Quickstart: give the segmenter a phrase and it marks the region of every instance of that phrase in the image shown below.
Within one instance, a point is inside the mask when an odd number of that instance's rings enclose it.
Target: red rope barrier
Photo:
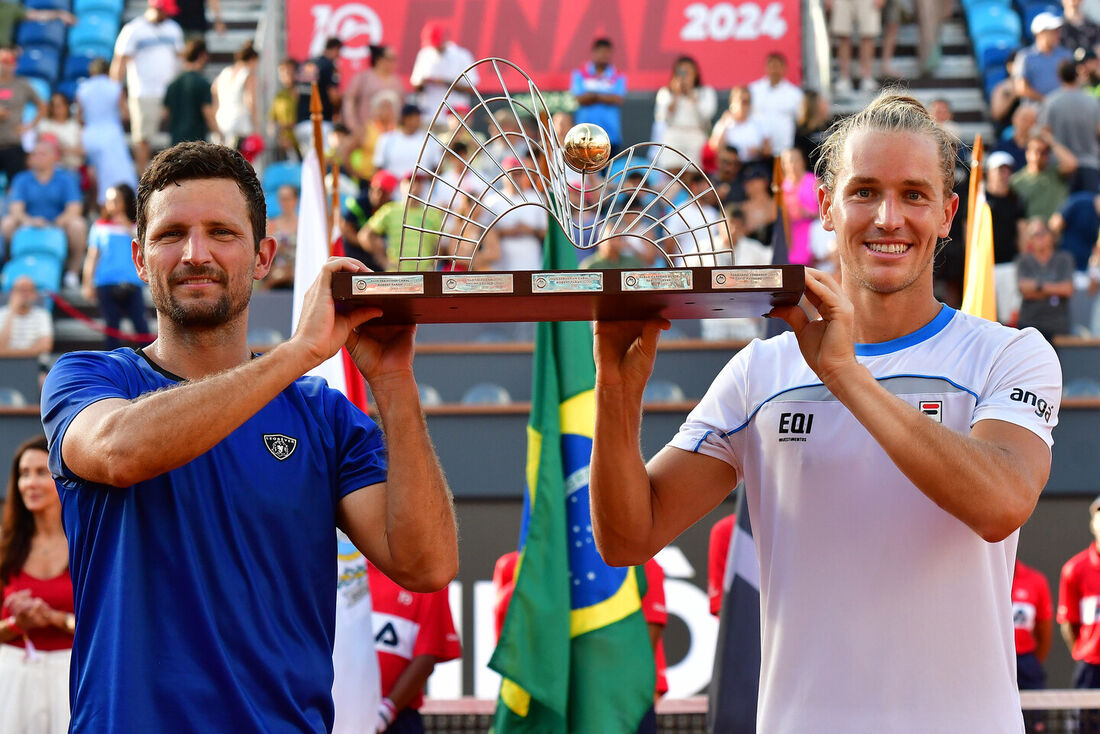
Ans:
[[[49,296],[67,315],[80,321],[97,332],[113,338],[128,341],[149,343],[156,339],[157,334],[142,334],[125,332],[105,325],[83,313],[64,298],[59,293],[49,292]]]

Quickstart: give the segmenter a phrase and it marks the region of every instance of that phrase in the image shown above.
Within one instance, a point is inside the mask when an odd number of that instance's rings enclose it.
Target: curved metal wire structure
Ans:
[[[670,266],[724,266],[734,264],[729,229],[716,192],[702,171],[676,148],[648,142],[626,148],[608,162],[605,176],[573,173],[569,168],[543,96],[529,76],[513,62],[490,57],[472,64],[456,78],[433,116],[415,168],[403,218],[399,265],[402,270],[477,270],[479,247],[486,233],[512,209],[533,205],[543,208],[578,249],[591,250],[608,239],[622,237],[637,252],[654,247],[642,256]],[[476,91],[476,80],[488,77],[498,81],[502,92],[488,95]],[[460,157],[449,150],[453,140],[465,141],[468,154]],[[469,109],[451,102],[456,91],[474,102]]]

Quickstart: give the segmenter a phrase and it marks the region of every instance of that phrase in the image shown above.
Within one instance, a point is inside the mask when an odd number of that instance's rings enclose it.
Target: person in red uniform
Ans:
[[[38,436],[20,445],[14,456],[0,528],[0,637],[0,712],[0,732],[19,732],[39,734],[63,734],[69,727],[69,665],[75,624],[72,583],[68,566],[68,544],[62,527],[60,500],[48,464],[46,437]]]
[[[1045,677],[1044,664],[1050,649],[1053,633],[1053,611],[1049,584],[1044,574],[1016,560],[1011,593],[1017,664],[1017,683],[1021,690],[1045,689]],[[1045,730],[1045,712],[1028,710],[1024,712],[1026,732],[1041,732]]]
[[[431,593],[415,593],[403,589],[368,562],[367,568],[373,609],[372,616],[383,698],[379,710],[379,719],[375,731],[390,734],[423,734],[424,726],[419,710],[423,702],[424,687],[436,664],[460,658],[461,644],[453,622],[447,588]]]
[[[1060,581],[1057,617],[1063,637],[1077,665],[1073,680],[1074,688],[1093,689],[1100,688],[1100,584],[1100,496],[1090,504],[1090,530],[1094,538],[1089,547],[1069,559],[1063,566]],[[1100,731],[1100,718],[1096,712],[1083,712],[1078,723],[1081,734],[1094,734]]]
[[[659,700],[668,690],[666,671],[667,665],[661,638],[668,619],[667,609],[665,603],[664,582],[665,576],[662,568],[655,559],[650,559],[645,565],[647,590],[641,601],[643,615],[646,620],[656,668],[656,686],[654,700]],[[500,557],[494,566],[493,585],[495,592],[494,615],[494,628],[496,639],[499,639],[515,585],[515,568],[519,556],[518,551],[512,551]],[[657,723],[655,709],[651,708],[641,722],[636,734],[655,733]]]
[[[711,614],[717,617],[720,611],[724,592],[724,580],[729,548],[733,531],[736,525],[736,514],[731,514],[717,521],[711,529],[708,548],[708,593],[710,610]]]

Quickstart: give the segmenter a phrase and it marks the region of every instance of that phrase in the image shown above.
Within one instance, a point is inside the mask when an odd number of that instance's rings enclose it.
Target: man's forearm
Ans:
[[[1042,484],[1037,488],[1024,463],[1004,449],[989,442],[960,434],[932,420],[882,387],[864,366],[855,364],[843,374],[834,376],[824,383],[872,435],[903,474],[940,507],[966,524],[987,540],[998,540],[1019,526],[1032,510]],[[1014,519],[1022,515],[1022,519],[1010,529]]]
[[[273,349],[262,358],[202,379],[146,394],[89,419],[88,425],[78,425],[83,413],[73,422],[79,429],[67,431],[63,448],[67,464],[84,479],[113,486],[126,487],[162,474],[185,464],[207,452],[257,412],[296,379],[313,366],[307,352],[288,342]]]
[[[412,373],[402,373],[375,380],[370,385],[386,437],[389,461],[386,482],[386,534],[392,561],[397,568],[420,575],[433,582],[428,584],[439,589],[453,578],[458,569],[458,546],[452,496],[430,439]]]

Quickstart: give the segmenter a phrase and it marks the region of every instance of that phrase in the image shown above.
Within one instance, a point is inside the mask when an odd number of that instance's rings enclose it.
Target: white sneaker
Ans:
[[[860,86],[861,93],[873,93],[878,91],[880,87],[877,81],[870,77],[862,79]]]
[[[850,96],[853,92],[853,87],[850,79],[846,77],[841,77],[836,80],[834,87],[834,92],[837,97],[845,97]]]
[[[64,274],[63,281],[63,285],[66,290],[75,290],[80,288],[80,279],[76,272],[72,271],[68,271]]]

